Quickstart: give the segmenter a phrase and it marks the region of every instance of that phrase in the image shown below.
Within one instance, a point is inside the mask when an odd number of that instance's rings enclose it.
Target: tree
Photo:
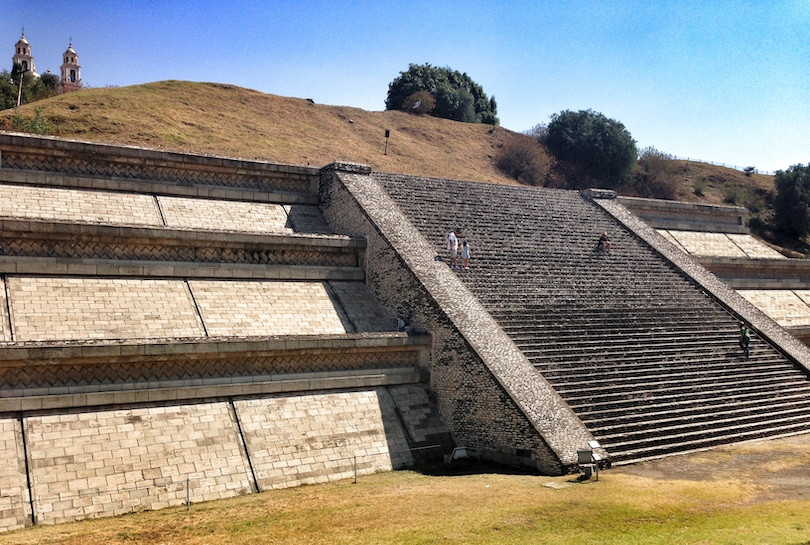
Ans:
[[[3,70],[0,74],[0,110],[11,108],[16,106],[17,94],[17,89],[12,78],[10,73],[6,70]]]
[[[810,164],[806,166],[800,164],[789,167],[786,171],[779,170],[775,173],[774,180],[776,194],[774,200],[774,218],[777,229],[790,236],[802,239],[810,232]]]
[[[571,163],[582,169],[584,174],[604,183],[609,187],[615,187],[629,179],[636,161],[637,153],[636,143],[622,123],[608,118],[602,114],[589,109],[576,112],[568,110],[552,115],[545,139],[548,149],[558,160]]]
[[[409,98],[419,91],[427,92],[436,101],[431,115],[452,120],[475,123],[498,124],[497,107],[494,97],[488,98],[481,86],[476,83],[466,74],[447,68],[440,68],[427,64],[422,65],[410,64],[408,70],[402,73],[390,83],[386,103],[386,110],[399,110],[408,109]]]

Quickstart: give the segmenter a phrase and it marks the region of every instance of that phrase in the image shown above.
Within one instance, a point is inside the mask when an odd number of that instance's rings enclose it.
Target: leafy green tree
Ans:
[[[637,158],[637,150],[635,141],[622,123],[589,109],[576,112],[568,110],[552,115],[545,139],[548,149],[558,160],[568,162],[577,166],[586,175],[611,187],[615,187],[629,179]]]
[[[774,219],[777,229],[790,236],[802,239],[810,232],[810,164],[806,166],[800,164],[789,167],[786,171],[779,170],[775,173],[774,179],[776,194],[774,200]]]
[[[56,92],[58,88],[59,84],[59,77],[51,72],[47,72],[41,75],[40,80],[46,90]]]
[[[436,100],[431,115],[452,120],[474,123],[498,124],[497,107],[494,97],[488,98],[481,86],[476,83],[466,74],[447,68],[440,68],[427,64],[422,65],[410,64],[408,70],[402,73],[390,83],[386,103],[386,110],[399,110],[408,109],[408,99],[421,90],[429,94]]]
[[[11,108],[16,106],[17,94],[17,89],[9,71],[3,70],[0,74],[0,110]]]

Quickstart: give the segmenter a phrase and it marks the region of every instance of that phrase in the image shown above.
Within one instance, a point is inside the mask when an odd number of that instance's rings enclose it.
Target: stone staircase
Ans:
[[[446,233],[458,227],[472,250],[471,270],[457,273],[537,369],[583,421],[616,463],[625,463],[742,440],[810,431],[810,382],[807,371],[761,337],[754,334],[750,359],[743,358],[738,343],[738,318],[683,273],[594,204],[574,192],[489,185],[384,174],[374,174],[423,235],[433,243],[437,254],[445,257]],[[613,244],[609,254],[596,249],[598,236],[607,231]]]

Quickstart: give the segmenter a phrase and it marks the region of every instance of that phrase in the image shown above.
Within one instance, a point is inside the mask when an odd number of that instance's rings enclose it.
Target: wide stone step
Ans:
[[[683,309],[655,310],[618,308],[609,310],[603,309],[592,309],[588,312],[579,313],[562,310],[546,309],[521,313],[515,312],[513,316],[505,316],[503,311],[488,310],[505,330],[516,327],[540,329],[545,328],[558,330],[564,333],[571,330],[570,334],[588,331],[592,328],[599,329],[611,327],[621,330],[638,330],[644,328],[656,331],[671,330],[676,331],[680,328],[693,329],[699,324],[703,326],[703,331],[714,331],[713,325],[717,325],[722,330],[730,329],[736,324],[729,316],[718,313],[705,312]]]
[[[740,351],[737,340],[723,339],[709,342],[700,340],[689,340],[682,342],[673,339],[667,343],[645,344],[631,343],[606,345],[594,341],[579,343],[572,343],[568,345],[550,344],[539,348],[537,344],[516,343],[523,353],[528,357],[552,362],[557,361],[576,361],[631,360],[637,357],[658,356],[662,359],[696,352],[706,355],[712,355],[720,353],[727,354],[731,351],[736,352]]]
[[[686,397],[682,396],[669,396],[641,401],[633,400],[587,406],[582,404],[574,409],[578,416],[585,422],[598,424],[602,422],[621,422],[634,419],[652,417],[665,413],[676,413],[681,412],[688,414],[692,411],[701,411],[708,406],[719,406],[738,403],[747,404],[778,402],[810,396],[810,388],[806,382],[798,381],[794,384],[784,386],[774,390],[750,389],[746,391],[739,390],[717,393],[709,398],[705,396]]]
[[[753,422],[747,422],[680,433],[676,432],[654,437],[645,437],[638,440],[619,441],[612,443],[608,440],[597,438],[615,461],[621,461],[662,455],[746,440],[780,434],[806,431],[810,423],[810,411],[803,414]]]
[[[698,366],[693,362],[621,362],[622,366],[601,363],[594,365],[567,366],[563,368],[536,366],[551,384],[584,382],[598,383],[615,379],[621,380],[626,378],[643,380],[649,377],[657,377],[668,376],[672,374],[692,374],[701,375],[734,373],[739,369],[766,370],[778,370],[786,371],[799,369],[786,363],[784,359],[771,354],[767,354],[740,362],[735,360],[721,359],[712,361],[698,360]],[[800,375],[804,371],[799,370]]]
[[[637,380],[625,380],[612,383],[605,381],[581,382],[565,385],[558,383],[554,384],[555,388],[564,398],[570,396],[580,398],[586,396],[609,396],[624,395],[629,392],[635,393],[641,391],[645,392],[678,391],[690,391],[720,388],[731,388],[740,383],[753,384],[773,381],[797,379],[808,379],[797,371],[790,373],[780,370],[765,372],[754,370],[747,372],[699,375],[691,374],[669,377],[659,377],[655,376],[641,377]]]
[[[578,377],[574,380],[550,380],[558,392],[572,392],[583,393],[591,391],[606,390],[615,391],[622,388],[637,388],[640,383],[645,385],[681,383],[695,384],[699,382],[715,380],[722,378],[726,380],[739,380],[757,376],[761,377],[778,375],[787,376],[804,376],[798,369],[785,369],[785,365],[775,365],[752,368],[720,368],[707,370],[690,368],[674,372],[658,373],[650,372],[643,374],[638,372],[634,373],[615,373],[596,376],[589,376]]]
[[[672,365],[684,365],[709,368],[719,365],[734,368],[734,364],[744,361],[749,363],[785,361],[771,352],[756,353],[752,351],[751,359],[745,360],[740,353],[737,359],[732,359],[722,355],[697,352],[681,354],[676,358],[666,359],[654,355],[646,357],[637,357],[629,359],[618,358],[601,361],[593,360],[554,362],[550,363],[539,358],[529,358],[535,367],[545,375],[549,374],[548,379],[552,380],[557,376],[568,373],[572,376],[577,376],[580,367],[590,365],[600,368],[608,368],[633,370],[638,369],[643,375],[648,370],[653,369],[657,366],[666,367]],[[598,377],[598,371],[594,371],[594,375]],[[794,368],[786,364],[786,368]]]
[[[731,419],[757,416],[762,417],[766,411],[770,414],[792,411],[798,413],[810,410],[810,397],[803,395],[795,395],[778,401],[771,398],[756,400],[745,403],[725,403],[717,405],[705,405],[695,408],[631,415],[623,419],[610,419],[603,421],[584,421],[591,432],[605,438],[627,436],[631,433],[654,430],[658,431],[679,425],[700,424],[708,426],[718,424],[721,419]]]
[[[778,376],[754,379],[743,385],[734,382],[730,383],[717,383],[702,384],[697,387],[687,385],[656,389],[646,388],[642,385],[632,391],[632,396],[625,392],[584,395],[567,394],[562,396],[575,412],[584,411],[599,411],[605,408],[617,408],[617,406],[633,407],[650,403],[662,403],[671,401],[694,400],[709,400],[720,392],[724,394],[735,393],[742,395],[753,392],[767,393],[771,395],[783,388],[804,385],[808,385],[808,378],[802,377],[786,379]]]

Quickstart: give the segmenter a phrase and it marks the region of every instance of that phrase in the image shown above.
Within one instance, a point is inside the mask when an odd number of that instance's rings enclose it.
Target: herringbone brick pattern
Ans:
[[[31,238],[5,237],[0,233],[0,247],[3,255],[12,256],[145,261],[198,263],[227,263],[261,265],[298,265],[356,267],[356,252],[322,247],[267,245],[261,246],[253,244],[226,246],[222,244],[207,245],[184,242],[177,244],[146,243],[141,239],[70,238],[57,238],[46,236],[42,238]]]
[[[11,305],[12,324],[18,341],[202,337],[204,333],[186,284],[179,280],[103,278],[11,277],[7,279]]]
[[[77,412],[27,417],[26,422],[34,503],[39,522],[52,523],[106,515],[127,513],[133,510],[154,509],[183,504],[186,499],[186,477],[189,481],[191,501],[204,501],[229,497],[250,492],[249,468],[240,449],[238,432],[227,403],[221,402]]]
[[[0,376],[0,395],[12,395],[21,389],[65,388],[75,386],[88,386],[126,383],[130,384],[163,381],[191,381],[202,379],[253,377],[295,373],[320,372],[406,367],[417,366],[416,352],[398,351],[394,352],[318,353],[283,354],[258,354],[216,357],[196,357],[192,360],[180,356],[169,359],[163,358],[152,360],[117,363],[110,365],[71,361],[63,364],[50,362],[46,365],[31,365],[4,368]]]
[[[178,183],[188,185],[204,185],[274,191],[297,192],[305,193],[309,191],[309,182],[304,178],[297,179],[290,175],[263,176],[240,172],[234,169],[228,169],[218,172],[211,169],[193,170],[153,164],[140,163],[135,164],[97,156],[85,158],[78,154],[69,155],[20,153],[3,150],[3,168],[35,170],[64,173],[79,176],[96,176],[118,178],[127,178]]]
[[[217,336],[247,336],[319,334],[341,334],[350,332],[352,328],[345,314],[330,297],[324,283],[317,282],[199,281],[193,280],[189,282],[201,312],[209,334]]]
[[[359,475],[410,465],[411,458],[406,439],[399,426],[393,408],[379,389],[363,391],[326,393],[235,401],[260,489],[264,490],[324,482],[352,477],[355,462]]]
[[[141,226],[162,226],[162,221],[154,198],[148,195],[141,195],[111,192],[24,186],[0,184],[0,216],[7,217],[109,224]]]
[[[19,420],[12,418],[0,418],[0,491],[0,530],[10,530],[20,528],[25,524],[25,507],[28,497],[25,479],[25,466],[23,450],[20,440],[20,427]]]

